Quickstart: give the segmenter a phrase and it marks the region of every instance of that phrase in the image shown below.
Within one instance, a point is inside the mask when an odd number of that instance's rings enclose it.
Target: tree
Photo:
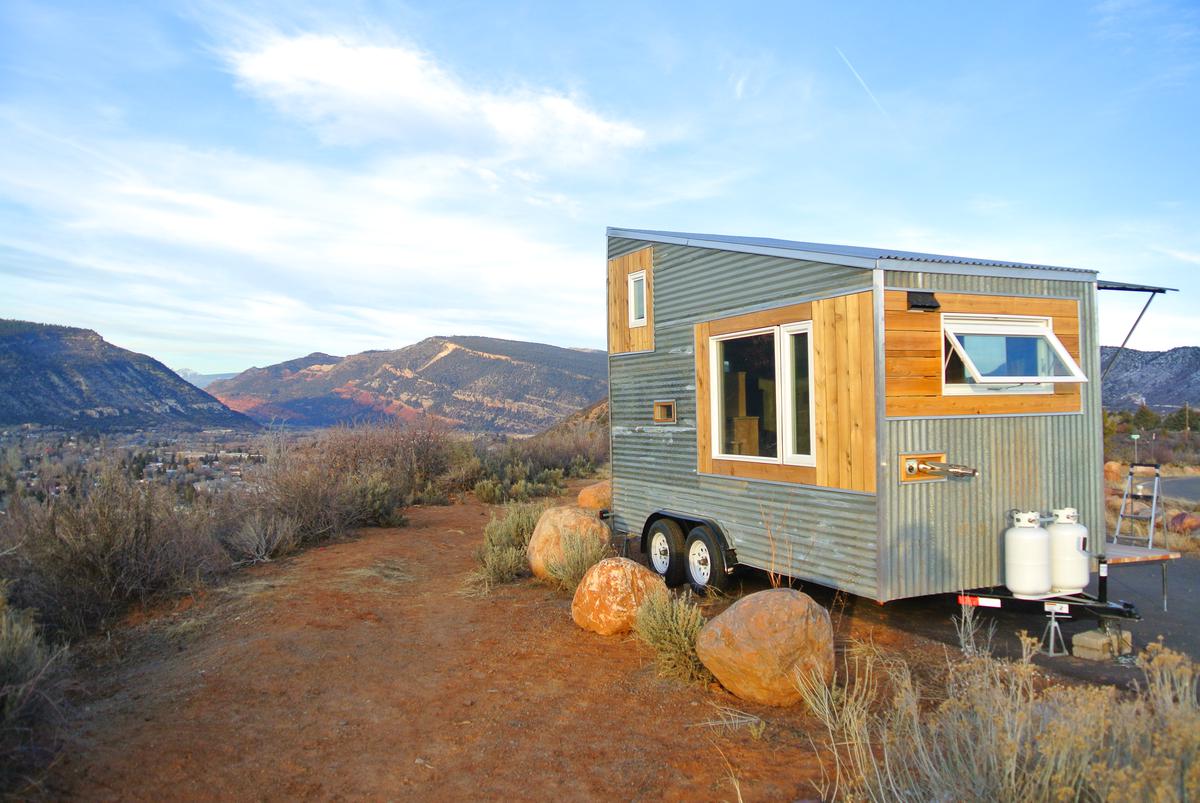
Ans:
[[[1161,417],[1143,403],[1133,415],[1131,421],[1134,427],[1140,430],[1150,430],[1157,429],[1161,423]]]
[[[1191,414],[1189,405],[1185,404],[1184,406],[1166,416],[1162,423],[1164,428],[1175,431],[1182,431],[1186,429],[1190,430],[1193,416]]]

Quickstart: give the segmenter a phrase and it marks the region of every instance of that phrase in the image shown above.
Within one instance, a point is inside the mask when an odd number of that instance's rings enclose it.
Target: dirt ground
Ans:
[[[458,594],[492,508],[473,502],[414,510],[408,528],[363,531],[353,538],[239,574],[230,584],[165,609],[133,617],[118,638],[87,653],[89,683],[75,694],[62,756],[44,783],[47,796],[94,799],[523,799],[736,800],[735,777],[747,801],[813,799],[822,772],[809,738],[820,736],[817,723],[800,708],[772,709],[741,702],[718,689],[685,686],[656,678],[649,653],[630,637],[603,637],[581,631],[570,621],[568,598],[528,579],[482,598]],[[868,638],[919,663],[944,666],[945,646],[932,639],[834,613],[843,637]],[[768,723],[761,735],[703,725],[716,717],[715,703],[760,716]]]

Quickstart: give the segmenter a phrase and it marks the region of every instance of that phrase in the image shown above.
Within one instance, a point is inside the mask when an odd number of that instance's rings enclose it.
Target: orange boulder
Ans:
[[[749,594],[707,623],[697,637],[696,650],[701,661],[725,688],[742,699],[764,704],[781,706],[794,704],[801,698],[796,679],[799,674],[816,674],[827,681],[832,679],[834,668],[833,630],[828,612],[804,593],[792,589],[780,588]]]
[[[579,507],[594,510],[609,509],[612,505],[612,491],[611,480],[606,480],[587,486],[580,490],[577,501]]]
[[[666,592],[665,582],[658,574],[627,558],[606,558],[587,571],[577,588],[571,606],[572,618],[580,628],[605,635],[627,632],[633,628],[638,608],[651,593]]]
[[[528,544],[527,553],[532,573],[538,578],[551,579],[547,567],[550,562],[561,560],[563,556],[562,541],[567,532],[574,532],[584,538],[594,538],[607,546],[611,536],[606,525],[591,511],[575,506],[551,507],[541,515]]]

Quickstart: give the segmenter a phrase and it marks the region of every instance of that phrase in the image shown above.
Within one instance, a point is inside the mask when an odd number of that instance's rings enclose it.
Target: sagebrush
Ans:
[[[708,682],[714,678],[700,660],[696,652],[696,638],[707,621],[700,608],[692,599],[690,591],[680,595],[660,591],[647,597],[638,609],[634,631],[638,639],[654,650],[656,670],[660,676],[687,682]]]
[[[602,560],[612,555],[612,551],[608,543],[587,534],[566,528],[561,537],[561,555],[547,561],[546,570],[556,585],[562,590],[568,593],[574,593],[587,571]]]
[[[467,589],[478,594],[488,594],[494,586],[511,582],[530,573],[527,554],[528,544],[538,520],[548,505],[547,501],[527,503],[508,503],[499,519],[494,514],[484,530],[484,541],[476,556],[478,566],[467,578]]]
[[[1190,658],[1153,644],[1140,657],[1145,682],[1131,695],[1107,686],[1045,686],[1037,681],[1032,659],[1037,641],[1023,637],[1024,655],[1020,661],[1005,661],[980,653],[952,664],[944,701],[929,709],[907,665],[862,644],[848,651],[843,682],[826,684],[821,677],[797,677],[797,682],[808,705],[827,728],[826,748],[836,764],[832,780],[821,791],[827,799],[884,801],[905,800],[1085,800],[1192,800],[1200,796],[1200,707],[1197,700],[1198,673]]]

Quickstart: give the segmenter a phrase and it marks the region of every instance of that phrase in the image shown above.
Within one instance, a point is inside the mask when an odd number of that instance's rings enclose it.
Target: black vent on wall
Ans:
[[[937,300],[935,294],[931,292],[919,291],[909,291],[907,294],[907,306],[910,311],[935,311],[940,309],[940,304]]]

